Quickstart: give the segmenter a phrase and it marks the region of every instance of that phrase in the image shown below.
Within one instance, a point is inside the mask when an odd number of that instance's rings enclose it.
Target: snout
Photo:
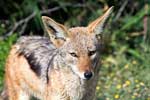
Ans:
[[[93,75],[94,74],[90,71],[86,71],[84,74],[85,79],[89,80]]]

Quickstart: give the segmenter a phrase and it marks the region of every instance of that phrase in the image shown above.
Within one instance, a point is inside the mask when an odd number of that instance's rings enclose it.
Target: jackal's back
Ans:
[[[22,37],[17,41],[16,45],[20,46],[19,47],[18,52],[19,54],[24,56],[27,60],[31,68],[36,74],[38,76],[44,79],[45,78],[47,78],[47,82],[48,81],[48,77],[45,72],[49,72],[48,71],[52,65],[53,57],[56,55],[57,51],[56,47],[53,45],[49,39],[49,38],[37,36],[27,36],[25,37],[26,36]]]
[[[9,100],[29,100],[30,96],[33,95],[42,100],[93,100],[95,95],[95,91],[98,79],[99,69],[100,69],[99,65],[101,45],[101,35],[102,29],[106,20],[110,14],[113,8],[110,8],[103,16],[94,21],[86,27],[76,27],[68,29],[63,25],[56,22],[52,19],[48,17],[44,16],[42,17],[43,23],[45,27],[46,32],[49,34],[49,38],[36,36],[21,37],[17,42],[12,48],[8,57],[5,70],[6,70],[5,78],[6,80],[6,86],[8,90]]]

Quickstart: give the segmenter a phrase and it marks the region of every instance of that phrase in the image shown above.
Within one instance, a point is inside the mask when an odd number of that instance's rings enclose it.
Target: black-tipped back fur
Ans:
[[[20,55],[24,55],[24,56],[27,60],[30,66],[30,67],[37,76],[39,76],[39,77],[44,75],[48,82],[47,74],[48,74],[49,67],[53,65],[51,63],[53,59],[53,57],[55,54],[56,49],[54,45],[52,45],[51,40],[50,42],[49,38],[37,36],[31,37],[27,36],[29,37],[22,37],[17,41],[17,45],[21,46],[20,47],[18,51]],[[48,73],[45,73],[46,72]]]

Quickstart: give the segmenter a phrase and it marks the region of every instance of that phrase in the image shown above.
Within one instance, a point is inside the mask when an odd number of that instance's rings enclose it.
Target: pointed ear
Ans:
[[[88,25],[88,29],[90,33],[99,34],[103,31],[103,28],[106,21],[110,15],[112,11],[113,7],[109,8],[105,13],[105,14],[98,18],[94,21]]]
[[[50,38],[50,39],[52,42],[56,47],[60,47],[62,45],[64,45],[62,44],[66,41],[67,35],[67,30],[65,26],[56,22],[52,19],[46,16],[42,16],[42,20],[45,28],[45,31],[49,34]]]

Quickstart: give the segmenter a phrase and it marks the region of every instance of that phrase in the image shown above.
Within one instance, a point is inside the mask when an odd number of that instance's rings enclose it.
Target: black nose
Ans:
[[[90,79],[93,75],[91,71],[87,71],[84,73],[84,77],[87,79]]]

